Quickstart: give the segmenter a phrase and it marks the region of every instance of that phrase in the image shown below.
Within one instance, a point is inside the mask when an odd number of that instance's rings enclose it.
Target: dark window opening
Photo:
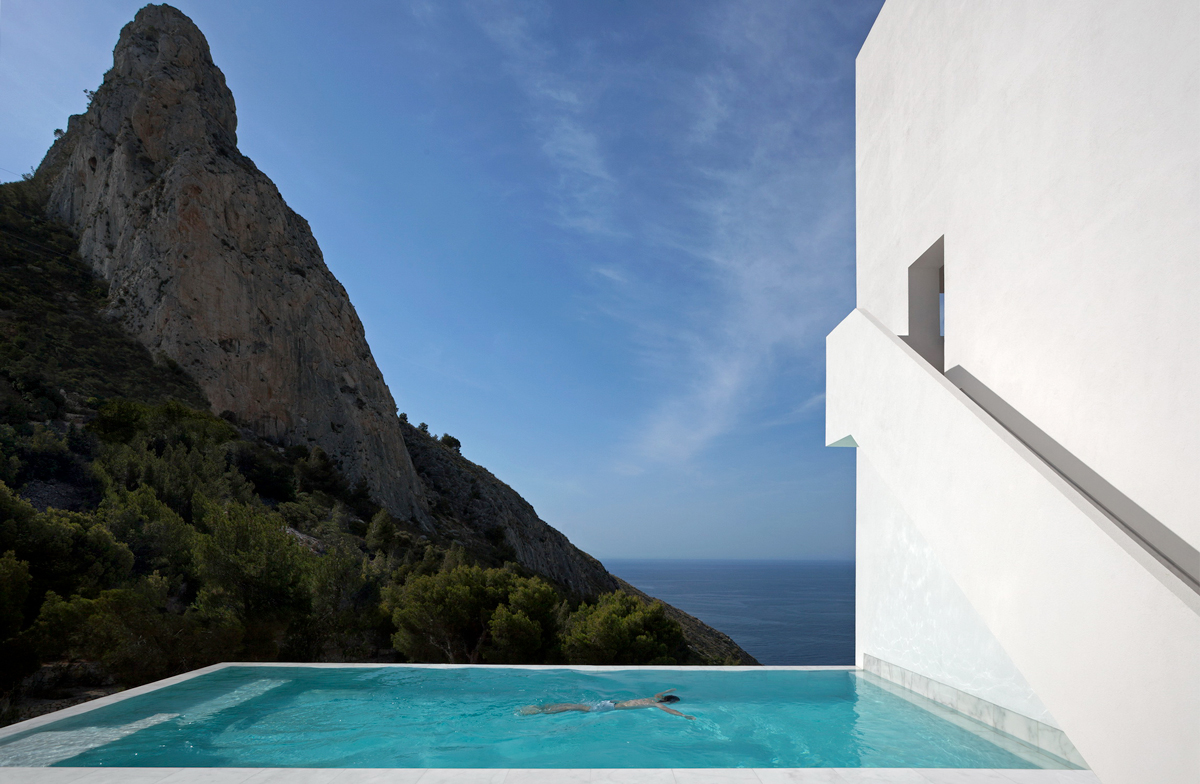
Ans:
[[[944,272],[944,262],[943,265],[939,270],[939,336],[945,337],[945,295]]]
[[[908,334],[902,337],[914,350],[940,372],[944,371],[944,238],[939,239],[908,268]]]

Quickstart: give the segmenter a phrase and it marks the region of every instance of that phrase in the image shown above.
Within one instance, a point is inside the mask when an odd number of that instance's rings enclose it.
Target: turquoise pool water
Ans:
[[[1035,764],[876,685],[853,671],[534,670],[509,668],[325,667],[228,667],[0,740],[0,764],[83,766],[617,768],[630,767],[876,767],[1037,768]],[[672,706],[697,718],[692,722],[654,709],[521,716],[522,705],[562,702],[590,703],[643,697],[674,687],[682,700]]]

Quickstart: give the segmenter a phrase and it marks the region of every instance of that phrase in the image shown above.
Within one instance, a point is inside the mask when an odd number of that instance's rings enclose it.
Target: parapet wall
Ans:
[[[827,339],[827,444],[851,438],[892,497],[877,500],[901,509],[959,591],[1060,728],[1106,784],[1200,781],[1200,666],[1200,595],[869,313],[858,308]],[[927,611],[914,615],[909,629],[888,631],[891,642],[966,637],[956,619],[939,611],[946,603],[934,596]],[[867,617],[889,584],[871,582],[870,571],[862,561],[857,606],[864,615],[860,645],[878,645],[882,620]],[[952,684],[959,672],[928,659],[909,668],[933,680]],[[969,683],[963,691],[988,700],[987,687]],[[860,652],[881,657],[879,651],[865,647]],[[889,554],[905,564],[904,552]]]

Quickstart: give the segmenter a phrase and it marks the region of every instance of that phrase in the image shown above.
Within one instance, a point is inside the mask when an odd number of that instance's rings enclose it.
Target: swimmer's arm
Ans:
[[[656,707],[672,715],[684,717],[689,720],[695,720],[694,716],[684,714],[676,710],[657,703]]]

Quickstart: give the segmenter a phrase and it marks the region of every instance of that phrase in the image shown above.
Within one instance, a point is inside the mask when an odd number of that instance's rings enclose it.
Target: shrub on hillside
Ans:
[[[204,586],[197,601],[200,607],[218,606],[229,609],[241,623],[245,633],[245,652],[250,659],[276,659],[292,622],[307,615],[311,600],[306,577],[313,556],[286,533],[278,515],[261,505],[233,503],[222,506],[206,501],[200,505],[197,527],[206,532],[196,536],[195,556],[198,574]]]
[[[678,623],[667,617],[660,601],[649,604],[625,593],[614,592],[602,595],[594,605],[584,604],[570,616],[562,637],[562,648],[568,663],[577,664],[634,665],[652,664],[675,665],[686,659],[688,654],[685,638]]]
[[[511,662],[542,662],[551,654],[557,641],[559,597],[552,587],[538,577],[522,577],[505,568],[486,569],[464,565],[427,575],[415,575],[387,595],[388,605],[393,608],[393,621],[398,629],[393,639],[396,649],[415,661],[456,663]]]

